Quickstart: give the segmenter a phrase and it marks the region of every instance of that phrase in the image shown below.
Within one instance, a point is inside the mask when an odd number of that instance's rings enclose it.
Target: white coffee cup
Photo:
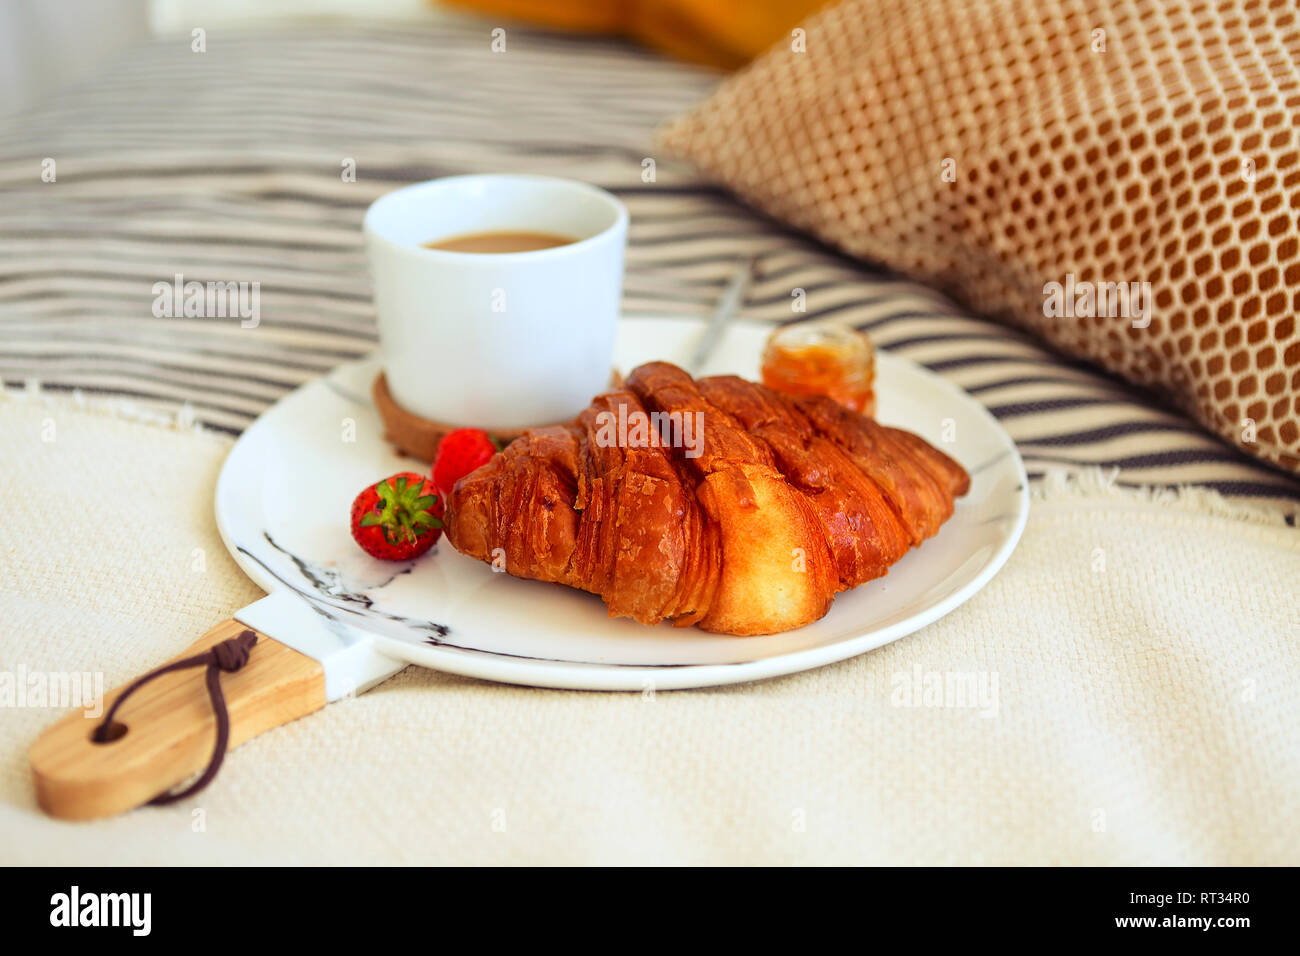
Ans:
[[[388,193],[370,206],[363,223],[373,281],[383,364],[391,396],[406,410],[439,422],[493,430],[548,424],[573,417],[608,387],[620,301],[628,214],[622,202],[606,191],[584,183],[546,176],[494,174],[450,177],[417,184]],[[507,231],[545,232],[577,239],[569,244],[533,251],[501,253],[462,252],[425,248],[422,244],[468,234]]]

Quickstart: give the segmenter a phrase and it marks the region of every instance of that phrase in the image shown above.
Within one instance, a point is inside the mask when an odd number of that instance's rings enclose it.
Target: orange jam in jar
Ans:
[[[847,407],[867,415],[874,415],[876,406],[874,389],[875,367],[875,350],[865,333],[842,326],[814,326],[801,323],[777,329],[768,339],[762,359],[762,381],[767,387],[792,395],[827,395]]]

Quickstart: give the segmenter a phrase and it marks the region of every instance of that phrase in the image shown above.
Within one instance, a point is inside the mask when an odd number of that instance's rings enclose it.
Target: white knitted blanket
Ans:
[[[503,686],[411,668],[371,692],[259,737],[231,755],[213,786],[190,802],[83,825],[48,820],[36,808],[24,750],[61,711],[43,706],[0,707],[0,863],[869,863],[1300,864],[1300,534],[1266,512],[1234,507],[1207,493],[1134,495],[1093,474],[1040,485],[1019,551],[985,591],[948,617],[899,642],[836,666],[757,684],[652,695],[552,691]],[[184,427],[163,427],[78,405],[0,398],[0,672],[102,671],[106,689],[149,669],[260,593],[228,559],[213,524],[213,485],[229,441]]]

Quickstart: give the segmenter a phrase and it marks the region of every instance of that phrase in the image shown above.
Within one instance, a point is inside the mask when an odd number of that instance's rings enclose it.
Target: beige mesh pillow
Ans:
[[[1259,457],[1300,472],[1300,227],[1300,33],[1295,0],[848,0],[824,11],[664,132],[665,143],[768,212],[841,248],[942,288],[975,309],[1035,330],[1066,352],[1087,357],[1139,383],[1162,388],[1214,431]]]

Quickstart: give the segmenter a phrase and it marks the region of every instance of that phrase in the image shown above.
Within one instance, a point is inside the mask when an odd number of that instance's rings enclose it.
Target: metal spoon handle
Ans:
[[[738,266],[688,362],[687,369],[692,375],[696,375],[703,368],[719,342],[728,323],[737,313],[752,280],[757,257],[755,256],[747,259]]]

